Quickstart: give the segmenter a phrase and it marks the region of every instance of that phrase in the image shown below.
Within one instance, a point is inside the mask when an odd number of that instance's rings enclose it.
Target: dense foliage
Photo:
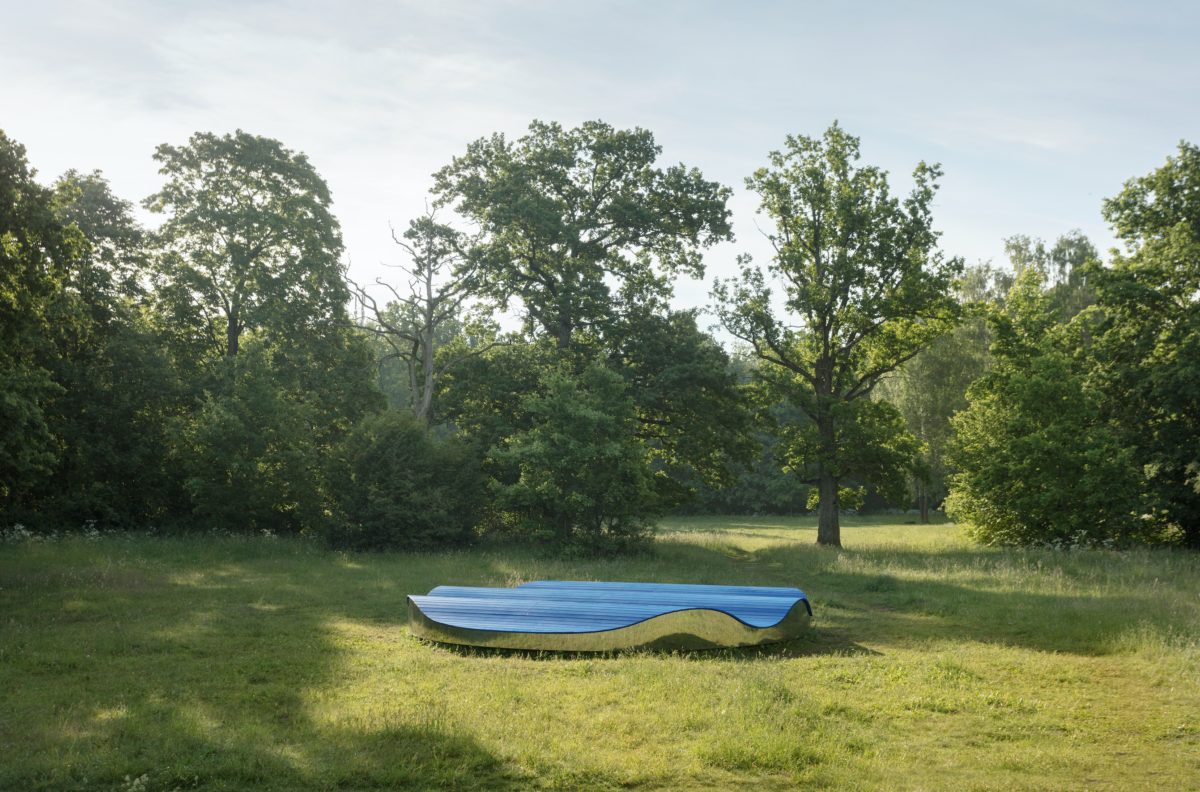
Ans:
[[[959,472],[953,475],[947,510],[970,525],[974,537],[991,544],[1090,543],[1127,539],[1136,528],[1136,469],[1132,455],[1102,418],[1099,397],[1087,384],[1070,357],[1062,327],[1055,328],[1039,271],[1029,270],[1019,276],[1005,303],[990,316],[996,339],[992,346],[993,368],[966,390],[970,406],[952,419],[956,435],[951,458]]]
[[[664,170],[653,166],[662,150],[647,129],[619,130],[596,120],[568,130],[555,123],[534,122],[526,135],[512,142],[499,134],[473,142],[466,152],[436,174],[435,193],[440,204],[451,205],[483,229],[480,275],[489,295],[503,303],[517,298],[527,318],[529,333],[544,332],[563,350],[578,342],[577,333],[601,332],[619,317],[621,302],[670,294],[670,276],[682,271],[697,276],[704,274],[700,250],[731,235],[727,202],[730,190],[704,178],[698,169],[677,165]]]
[[[0,386],[0,494],[10,509],[24,503],[30,489],[57,461],[55,438],[48,423],[47,412],[52,399],[63,392],[62,386],[54,382],[46,365],[56,358],[57,318],[71,319],[65,283],[82,244],[78,231],[64,226],[56,216],[52,192],[36,183],[26,160],[24,147],[0,132]]]
[[[530,418],[529,427],[510,436],[492,452],[498,463],[509,466],[515,475],[511,482],[501,480],[495,485],[497,507],[514,514],[522,531],[539,540],[562,546],[592,549],[599,547],[630,547],[647,536],[651,518],[661,509],[653,474],[646,460],[646,449],[635,436],[636,408],[621,377],[600,364],[592,364],[576,375],[566,368],[546,368],[537,390],[521,405]]]
[[[1065,272],[1035,265],[1020,275],[1009,297],[991,311],[994,369],[969,389],[970,407],[955,418],[957,472],[947,508],[972,524],[980,540],[1004,544],[1178,541],[1200,548],[1200,399],[1200,159],[1200,149],[1183,143],[1177,156],[1148,176],[1130,181],[1118,196],[1105,202],[1104,213],[1126,248],[1105,268],[1094,257],[1076,256]],[[1048,290],[1041,284],[1047,274],[1058,277]]]
[[[728,189],[684,165],[658,167],[660,148],[649,131],[589,122],[573,129],[535,121],[521,138],[483,137],[436,174],[432,210],[393,238],[408,258],[396,268],[407,283],[350,284],[329,188],[305,155],[253,134],[200,134],[155,152],[165,182],[144,204],[163,219],[157,230],[146,230],[98,172],[68,171],[50,186],[40,185],[19,144],[0,133],[0,523],[48,531],[98,526],[309,534],[351,550],[459,545],[488,534],[589,553],[638,547],[667,510],[780,513],[819,509],[819,542],[837,544],[839,510],[916,506],[923,521],[942,502],[982,542],[997,544],[1200,543],[1200,149],[1186,143],[1155,172],[1132,181],[1102,209],[1123,245],[1107,266],[1084,235],[1071,231],[1050,244],[1018,234],[1004,241],[1011,267],[970,266],[942,256],[931,216],[940,168],[920,163],[910,195],[894,198],[883,170],[859,164],[858,141],[835,124],[820,139],[792,136],[746,184],[760,199],[776,254],[764,273],[743,257],[741,277],[714,285],[717,315],[742,346],[733,357],[700,324],[701,312],[671,307],[675,275],[702,276],[704,249],[731,238]],[[521,328],[504,333],[495,315],[507,308],[523,318]]]
[[[1103,396],[1103,413],[1133,452],[1144,477],[1141,483],[1147,520],[1170,531],[1178,531],[1187,544],[1200,549],[1200,147],[1184,143],[1165,165],[1145,177],[1131,180],[1120,194],[1104,203],[1104,214],[1126,249],[1115,253],[1111,268],[1093,266],[1088,270],[1096,288],[1099,317],[1086,350],[1091,368],[1089,379]]]
[[[408,412],[391,410],[366,417],[341,443],[329,463],[334,499],[340,517],[329,537],[335,546],[355,549],[428,548],[469,542],[484,506],[485,481],[480,460],[471,447],[454,437],[436,437]]]

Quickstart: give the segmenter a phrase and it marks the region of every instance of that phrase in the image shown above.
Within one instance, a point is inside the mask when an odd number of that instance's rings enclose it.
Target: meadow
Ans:
[[[842,549],[817,548],[812,519],[703,517],[664,521],[653,553],[617,559],[552,559],[530,549],[489,547],[430,554],[347,554],[298,539],[214,535],[176,538],[123,535],[0,544],[0,789],[232,790],[245,789],[846,789],[979,790],[1200,788],[1200,555],[1174,550],[1006,550],[971,545],[954,525],[897,524],[907,518],[847,518]],[[487,652],[426,644],[408,634],[404,597],[443,583],[507,586],[540,577],[799,586],[808,592],[815,614],[811,632],[797,641],[755,650],[568,656]]]

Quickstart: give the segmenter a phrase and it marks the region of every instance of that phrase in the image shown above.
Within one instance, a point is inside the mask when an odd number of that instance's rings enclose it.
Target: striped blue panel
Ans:
[[[744,586],[731,586],[700,584],[676,584],[582,581],[548,581],[534,581],[522,584],[517,588],[550,588],[564,590],[592,589],[599,591],[611,591],[624,590],[669,593],[698,593],[772,597],[806,598],[804,592],[795,588],[787,588]]]
[[[699,608],[723,612],[753,627],[769,627],[778,623],[798,601],[808,602],[799,589],[665,584],[599,583],[564,581],[539,581],[514,588],[487,588],[452,586],[438,586],[426,596],[411,596],[413,601],[429,619],[459,628],[512,632],[551,633],[597,632],[622,628],[666,613]]]

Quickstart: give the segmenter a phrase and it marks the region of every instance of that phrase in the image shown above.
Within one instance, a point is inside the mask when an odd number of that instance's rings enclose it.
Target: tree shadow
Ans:
[[[0,599],[8,620],[0,628],[0,644],[7,644],[0,665],[0,685],[6,689],[5,714],[0,715],[0,740],[11,760],[0,763],[0,789],[293,789],[312,788],[467,789],[523,789],[527,781],[521,772],[444,717],[434,705],[426,710],[400,707],[359,720],[316,708],[310,692],[337,686],[345,672],[345,648],[330,625],[346,619],[380,619],[379,603],[349,596],[356,583],[349,572],[276,562],[214,561],[211,552],[189,561],[182,542],[179,556],[164,564],[135,559],[99,559],[104,574],[74,574],[51,563],[43,570],[0,563]]]
[[[1147,586],[1101,594],[1083,592],[1092,586],[1090,564],[1112,563],[1111,559],[1069,559],[1043,552],[1001,554],[986,548],[957,548],[938,552],[889,548],[858,551],[786,545],[768,547],[754,553],[757,560],[771,570],[782,570],[809,594],[820,625],[829,625],[870,645],[911,644],[932,641],[968,641],[1093,656],[1110,653],[1119,636],[1160,615],[1162,605]],[[1028,563],[1030,590],[1018,590],[1011,562]],[[1035,590],[1046,584],[1039,576],[1052,576],[1055,591]]]
[[[1146,623],[1171,624],[1170,616],[1150,585],[1106,586],[1106,593],[1091,593],[1098,579],[1109,579],[1114,559],[1101,553],[1062,554],[1050,551],[1006,551],[969,547],[929,550],[887,547],[863,550],[827,548],[806,544],[777,544],[753,550],[719,542],[698,544],[680,540],[660,539],[658,559],[630,559],[617,571],[606,561],[571,560],[557,565],[551,578],[798,587],[807,592],[816,614],[808,634],[778,649],[696,650],[703,652],[735,651],[747,659],[872,653],[888,646],[910,646],[924,643],[966,641],[1092,656],[1111,653],[1122,636]],[[571,657],[553,653],[538,653],[539,659]],[[471,585],[506,585],[492,580],[479,580]],[[477,649],[449,649],[470,657]],[[527,580],[537,577],[538,569],[530,568]]]

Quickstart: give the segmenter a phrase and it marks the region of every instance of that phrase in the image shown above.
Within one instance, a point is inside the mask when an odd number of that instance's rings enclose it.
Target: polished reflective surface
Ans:
[[[677,610],[613,629],[570,632],[523,632],[507,630],[473,629],[450,625],[430,619],[411,597],[409,603],[409,621],[411,632],[420,637],[439,642],[493,648],[558,651],[600,652],[627,649],[699,649],[754,646],[793,639],[803,632],[811,620],[809,605],[805,599],[796,599],[784,616],[772,626],[754,627],[724,612],[703,607]]]

